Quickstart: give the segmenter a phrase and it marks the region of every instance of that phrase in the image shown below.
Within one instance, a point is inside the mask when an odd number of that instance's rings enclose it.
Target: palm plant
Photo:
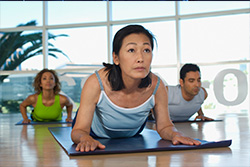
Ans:
[[[18,32],[10,32],[2,33],[2,36],[0,36],[0,70],[13,70],[17,68],[21,63],[30,58],[36,56],[42,55],[42,32],[33,33],[27,34],[23,34],[23,30]],[[53,57],[58,58],[56,54],[54,53],[59,53],[65,56],[69,59],[67,55],[63,53],[60,49],[55,48],[54,45],[48,42],[48,51],[48,55]],[[51,39],[54,39],[61,36],[68,36],[64,34],[56,35],[49,33],[48,34],[48,41]],[[36,21],[30,21],[29,23],[23,24],[18,25],[17,27],[24,26],[34,26],[37,24]],[[7,75],[1,76],[0,77],[0,83],[2,83],[4,79],[8,77]]]

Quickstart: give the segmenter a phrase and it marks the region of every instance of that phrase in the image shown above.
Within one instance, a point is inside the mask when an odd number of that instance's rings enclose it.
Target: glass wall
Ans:
[[[184,19],[180,21],[181,45],[181,63],[190,62],[200,63],[202,62],[206,63],[215,62],[227,61],[248,60],[250,59],[249,52],[249,35],[249,18],[250,18],[249,14],[236,14],[238,15],[233,15],[210,17],[206,17],[191,19]]]
[[[106,16],[107,10],[107,6],[106,8],[107,3],[103,1],[104,2],[88,1],[83,1],[73,2],[73,3],[69,1],[60,2],[56,1],[52,1],[48,2],[48,24],[50,25],[71,24],[83,23],[98,22],[105,22],[107,19],[107,14]]]
[[[107,48],[108,48],[107,41],[107,28],[104,26],[99,26],[95,27],[72,28],[53,30],[49,30],[49,33],[56,34],[67,34],[67,37],[58,38],[51,43],[58,48],[60,48],[68,57],[64,56],[58,57],[58,59],[52,58],[54,57],[49,57],[48,62],[48,68],[57,69],[63,68],[66,64],[88,64],[92,65],[96,64],[100,64],[108,61]]]
[[[33,92],[32,83],[35,74],[43,68],[55,69],[59,73],[62,84],[62,92],[68,95],[74,102],[76,110],[79,103],[81,89],[87,77],[97,69],[102,68],[102,62],[112,62],[112,39],[115,33],[122,27],[129,24],[141,24],[151,31],[155,36],[157,41],[153,54],[152,71],[161,76],[165,83],[169,85],[176,85],[179,81],[179,71],[181,66],[186,63],[196,63],[201,67],[202,83],[208,93],[208,97],[202,106],[206,115],[216,117],[222,114],[237,113],[249,114],[249,93],[250,33],[250,2],[244,1],[156,1],[91,1],[66,1],[32,2],[28,1],[18,2],[1,1],[0,6],[0,69],[0,107],[2,112],[19,112],[17,107],[11,108],[22,101],[26,97]],[[7,35],[17,37],[21,40],[26,34],[30,39],[17,46],[15,42],[20,40],[7,41]],[[30,51],[25,60],[21,61],[19,59],[27,49],[36,46],[38,47]],[[13,61],[18,63],[14,69],[4,68]],[[7,52],[4,46],[12,47],[12,52]],[[17,27],[18,24],[28,24],[29,26]],[[8,45],[2,45],[8,41]]]
[[[42,10],[43,11],[42,5],[43,5],[42,1],[23,2],[19,1],[11,1],[9,2],[0,2],[0,28],[12,28],[17,26],[21,24],[24,24],[33,20],[36,20],[37,24],[37,26],[42,26],[43,20],[42,16],[43,16]]]
[[[127,20],[142,19],[158,17],[174,16],[175,14],[175,3],[174,1],[164,2],[155,2],[139,1],[135,2],[129,1],[128,2],[124,1],[120,1],[116,2],[114,0],[111,5],[111,9],[112,13],[111,17],[113,21]],[[137,7],[140,6],[140,9]]]

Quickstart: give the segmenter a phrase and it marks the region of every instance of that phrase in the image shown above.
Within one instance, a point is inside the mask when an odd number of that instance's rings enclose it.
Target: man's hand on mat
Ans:
[[[179,144],[194,145],[200,145],[201,143],[200,141],[187,137],[183,136],[179,134],[178,134],[174,136],[172,140],[172,143],[175,145]]]
[[[66,121],[67,122],[73,122],[73,121],[71,117],[69,119],[67,116]]]
[[[83,140],[82,138],[80,144],[79,142],[75,150],[77,151],[84,152],[94,151],[97,148],[101,149],[105,149],[105,145],[101,144],[99,141],[95,140],[90,136],[86,136],[86,138],[85,136]]]
[[[195,117],[194,121],[197,121],[195,120],[199,119],[203,121],[207,120],[210,121],[214,120],[214,119],[207,117],[203,115],[199,115]]]
[[[22,123],[30,123],[31,121],[31,120],[27,118],[28,119],[23,119]]]

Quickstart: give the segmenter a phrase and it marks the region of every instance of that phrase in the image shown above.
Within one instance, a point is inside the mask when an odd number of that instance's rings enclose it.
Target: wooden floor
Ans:
[[[248,114],[232,114],[219,117],[224,120],[220,122],[186,123],[175,123],[177,129],[188,135],[193,137],[211,141],[228,139],[232,139],[232,145],[229,147],[206,149],[178,151],[167,151],[140,153],[124,154],[93,155],[91,156],[68,156],[65,152],[55,140],[48,130],[48,127],[68,126],[70,125],[19,125],[17,126],[14,124],[21,120],[21,114],[0,114],[0,167],[38,167],[42,166],[63,167],[67,166],[72,167],[78,166],[91,167],[155,167],[153,166],[162,167],[238,167],[250,167],[250,122]],[[154,129],[155,125],[152,123],[148,123],[147,128]]]

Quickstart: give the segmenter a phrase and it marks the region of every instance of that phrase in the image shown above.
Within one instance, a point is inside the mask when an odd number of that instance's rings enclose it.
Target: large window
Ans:
[[[188,14],[192,14],[205,13],[226,11],[242,9],[246,9],[250,7],[250,5],[249,1],[240,1],[242,2],[236,1],[215,1],[211,2],[207,1],[197,1],[193,2],[192,1],[188,2],[180,2],[180,14],[184,14],[182,15]]]
[[[181,28],[181,59],[183,63],[188,62],[193,62],[198,63],[205,62],[207,63],[212,62],[244,60],[249,60],[249,48],[250,44],[249,42],[250,36],[249,27],[250,21],[249,23],[250,14],[239,14],[237,15],[232,15],[212,17],[206,17],[194,19],[187,19],[181,20],[180,26]]]
[[[103,62],[107,62],[108,60],[107,47],[108,49],[107,40],[107,34],[106,36],[107,28],[104,26],[99,26],[95,27],[73,28],[54,30],[50,30],[49,32],[53,34],[67,34],[68,36],[59,38],[52,42],[56,47],[61,49],[69,58],[65,56],[58,57],[58,61],[54,58],[53,57],[49,58],[48,65],[49,68],[55,68],[53,69],[63,68],[68,64],[100,64]]]
[[[249,83],[250,43],[250,3],[246,1],[133,1],[42,1],[36,2],[26,1],[20,2],[0,1],[0,37],[2,41],[7,32],[11,35],[21,31],[20,37],[29,34],[40,34],[35,38],[42,43],[39,54],[29,57],[14,69],[6,71],[4,67],[31,46],[35,42],[27,42],[15,49],[9,55],[4,52],[8,56],[2,57],[3,49],[1,50],[0,65],[0,109],[6,111],[10,101],[14,104],[18,103],[33,92],[31,84],[35,74],[43,68],[49,68],[56,69],[59,74],[63,87],[62,91],[70,96],[77,106],[80,100],[81,89],[87,77],[97,69],[102,68],[102,62],[112,62],[112,39],[115,33],[122,27],[129,24],[141,24],[151,31],[155,36],[156,42],[153,54],[152,71],[159,75],[167,85],[176,85],[179,81],[179,71],[181,66],[186,63],[196,63],[201,67],[202,83],[208,93],[208,97],[204,103],[203,108],[206,115],[216,116],[227,113],[249,113],[249,93],[250,87]],[[31,26],[15,27],[21,24],[28,23],[33,20],[36,22]],[[38,49],[30,53],[40,50]]]
[[[36,20],[38,24],[37,25],[37,26],[41,26],[42,24],[42,1],[25,2],[17,1],[12,1],[8,2],[0,2],[0,28],[11,28],[15,27],[20,24],[24,24],[31,21],[32,20]]]
[[[156,39],[155,44],[153,55],[154,55],[152,64],[155,65],[164,65],[175,64],[177,63],[176,46],[176,41],[175,30],[176,30],[174,21],[168,21],[164,22],[160,22],[142,23],[136,23],[142,25],[153,33]],[[121,28],[127,25],[123,24],[121,25],[113,26],[113,35]]]
[[[154,2],[140,1],[134,2],[136,1],[121,1],[115,2],[116,1],[112,2],[112,10],[111,8],[112,14],[112,20],[118,21],[119,20],[124,20],[145,19],[149,18],[158,17],[175,16],[175,3],[174,1],[164,2]]]
[[[49,25],[68,24],[87,23],[94,22],[98,22],[102,21],[103,22],[107,20],[106,15],[107,11],[106,10],[106,2],[86,1],[82,1],[74,2],[66,1],[60,2],[56,1],[48,2],[48,23]]]

